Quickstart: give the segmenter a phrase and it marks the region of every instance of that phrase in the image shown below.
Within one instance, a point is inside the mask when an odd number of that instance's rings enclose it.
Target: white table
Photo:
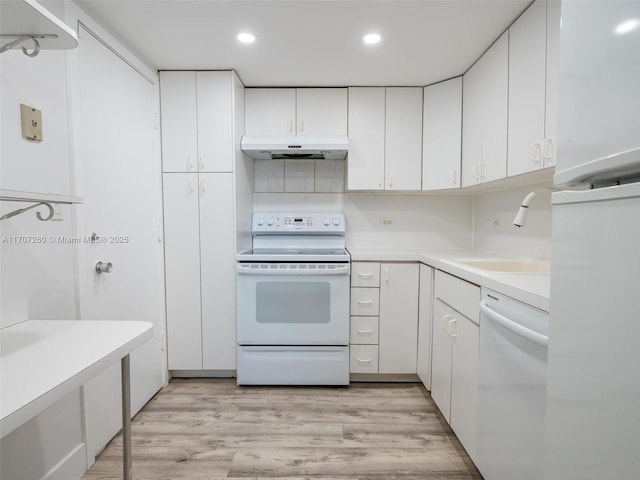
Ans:
[[[122,371],[123,457],[124,480],[131,480],[131,427],[129,354],[153,336],[153,323],[136,321],[29,320],[0,330],[0,438],[5,436],[72,391],[78,388],[106,368],[120,360]]]

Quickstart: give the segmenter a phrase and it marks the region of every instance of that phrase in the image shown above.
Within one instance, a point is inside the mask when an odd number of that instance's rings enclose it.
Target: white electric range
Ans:
[[[252,223],[253,249],[237,256],[237,315],[238,351],[237,380],[239,385],[346,385],[349,381],[349,309],[350,257],[345,248],[345,219],[342,213],[254,213]]]

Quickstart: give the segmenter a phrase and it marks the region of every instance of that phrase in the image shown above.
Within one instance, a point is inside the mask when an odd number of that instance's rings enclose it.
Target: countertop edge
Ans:
[[[546,312],[550,312],[550,298],[549,294],[550,274],[490,274],[478,269],[466,268],[450,263],[457,258],[515,258],[490,252],[470,250],[434,250],[400,249],[348,248],[352,261],[393,262],[414,262],[421,263],[445,272],[474,284],[493,290]],[[530,288],[533,282],[539,287],[543,283],[543,288]]]

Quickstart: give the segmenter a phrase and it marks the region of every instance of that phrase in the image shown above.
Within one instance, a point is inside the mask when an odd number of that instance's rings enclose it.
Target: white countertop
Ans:
[[[470,250],[432,250],[384,248],[348,248],[352,261],[386,261],[390,262],[399,261],[420,262],[446,272],[482,287],[488,288],[545,311],[550,312],[550,274],[526,274],[494,273],[453,263],[455,259],[512,258],[507,256],[486,252]]]
[[[5,436],[87,381],[101,371],[115,363],[152,337],[153,323],[137,321],[36,320],[29,320],[0,330],[0,436]]]

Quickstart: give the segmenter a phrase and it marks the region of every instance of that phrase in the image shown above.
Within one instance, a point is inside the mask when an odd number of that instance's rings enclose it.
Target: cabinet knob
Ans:
[[[108,262],[104,262],[98,261],[95,266],[95,270],[98,274],[107,273],[111,273],[113,268],[112,263]]]

